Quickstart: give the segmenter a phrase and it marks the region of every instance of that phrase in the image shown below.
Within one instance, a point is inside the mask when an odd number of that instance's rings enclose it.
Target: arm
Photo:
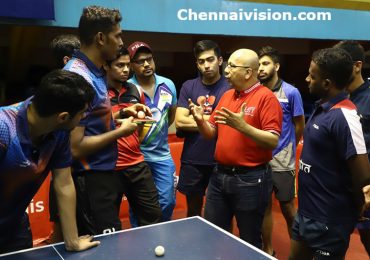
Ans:
[[[191,114],[193,117],[197,125],[199,131],[202,136],[207,139],[211,139],[216,137],[217,135],[217,130],[208,123],[205,118],[203,114],[203,109],[201,106],[197,106],[189,99],[188,101]]]
[[[355,200],[359,209],[363,210],[370,207],[370,190],[369,186],[370,182],[370,170],[368,158],[367,154],[356,155],[352,156],[347,160],[347,164],[349,168],[351,174],[353,186],[354,196],[355,194]]]
[[[198,131],[198,128],[196,123],[193,117],[190,113],[189,109],[182,107],[177,107],[175,120],[176,128],[180,130],[187,131]],[[204,120],[208,121],[210,116],[208,115],[203,115]]]
[[[92,241],[93,237],[89,236],[78,237],[78,234],[76,220],[76,194],[74,184],[72,179],[71,172],[70,168],[64,168],[60,169],[56,169],[52,171],[53,177],[54,189],[55,189],[60,216],[62,230],[65,242],[65,246],[68,251],[81,251],[98,245],[101,243],[98,241]]]
[[[304,115],[299,116],[293,117],[293,121],[295,129],[295,133],[296,145],[297,146],[303,134],[303,131],[305,126],[305,122]]]
[[[215,115],[216,123],[221,124],[227,125],[239,131],[246,136],[250,138],[254,141],[261,147],[269,149],[274,149],[278,145],[279,135],[272,132],[267,131],[256,128],[248,124],[244,119],[244,113],[246,104],[244,103],[241,108],[241,111],[238,113],[234,113],[227,109],[223,107],[219,110],[216,111],[217,117]]]
[[[72,154],[74,158],[82,158],[87,156],[98,151],[108,145],[116,141],[118,138],[130,135],[137,129],[137,124],[133,123],[133,117],[130,117],[122,123],[120,127],[108,132],[99,135],[93,136],[85,136],[85,127],[79,126],[75,128],[75,129],[71,131],[71,148]]]

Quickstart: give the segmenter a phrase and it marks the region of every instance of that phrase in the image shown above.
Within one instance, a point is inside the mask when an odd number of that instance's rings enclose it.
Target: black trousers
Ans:
[[[162,213],[161,208],[159,202],[159,197],[157,189],[155,185],[153,177],[149,167],[147,163],[143,162],[134,165],[122,170],[116,172],[119,177],[121,186],[121,195],[125,194],[128,200],[130,206],[137,217],[139,226],[157,223],[161,222]]]
[[[117,173],[113,171],[85,171],[73,175],[77,196],[77,222],[79,235],[97,235],[97,234],[113,232],[122,229],[119,217],[119,206],[121,202],[121,190],[120,181]]]

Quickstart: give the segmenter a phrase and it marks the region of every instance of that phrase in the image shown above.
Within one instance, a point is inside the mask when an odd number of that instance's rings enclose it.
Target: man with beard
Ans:
[[[350,56],[345,50],[338,48],[320,49],[313,53],[308,75],[306,79],[310,93],[320,97],[315,109],[306,124],[304,131],[304,145],[299,163],[298,204],[298,210],[293,223],[290,255],[289,260],[324,259],[344,259],[349,243],[350,237],[361,211],[370,204],[370,174],[368,157],[359,116],[358,116],[355,105],[348,99],[345,89],[348,85],[353,71],[353,61]]]
[[[121,16],[118,10],[95,6],[91,6],[84,9],[80,19],[78,31],[81,43],[81,47],[63,69],[75,72],[83,76],[92,85],[95,92],[95,97],[88,109],[85,116],[71,133],[71,147],[74,158],[73,171],[77,194],[77,215],[80,234],[98,234],[121,230],[117,201],[120,195],[120,190],[118,177],[114,170],[117,159],[117,147],[116,140],[121,137],[131,135],[137,128],[137,124],[133,123],[133,117],[129,117],[119,128],[115,128],[111,112],[111,107],[108,95],[106,81],[102,68],[106,61],[114,59],[123,44],[121,37],[122,33],[120,26]],[[119,113],[114,114],[118,117]]]
[[[296,88],[279,78],[278,73],[280,66],[280,60],[279,53],[273,48],[269,46],[265,46],[260,49],[259,54],[259,72],[258,77],[263,85],[269,88],[275,95],[278,99],[282,108],[283,114],[283,118],[282,131],[280,136],[278,145],[273,151],[273,158],[270,162],[272,170],[273,190],[277,199],[279,200],[281,210],[286,222],[289,235],[291,238],[291,228],[296,212],[294,203],[295,193],[295,164],[296,158],[295,154],[297,145],[302,136],[304,125],[304,116],[303,105],[300,93]],[[270,255],[275,255],[272,245],[272,236],[273,222],[271,208],[273,207],[271,198],[265,214],[262,230],[263,240],[263,250]]]
[[[362,68],[365,61],[365,52],[363,47],[356,41],[346,40],[348,41],[342,41],[336,44],[333,48],[339,48],[343,49],[349,53],[353,61],[353,67],[352,80],[347,89],[349,96],[350,100],[355,104],[360,115],[369,160],[370,160],[370,84],[369,80],[364,80],[362,74]],[[361,240],[369,256],[370,256],[370,211],[366,211],[364,215],[360,220],[361,221],[357,224],[357,228],[360,234]]]
[[[140,148],[144,155],[145,160],[150,166],[159,195],[159,200],[162,211],[162,220],[167,221],[171,219],[176,200],[175,186],[176,168],[169,150],[168,137],[168,127],[173,123],[175,116],[177,99],[175,85],[170,79],[160,76],[155,73],[156,68],[152,51],[149,45],[143,42],[134,42],[128,48],[131,60],[131,67],[135,75],[128,81],[142,88],[145,96],[145,104],[150,108],[153,118],[157,122],[150,125],[145,124],[142,134],[142,139]],[[135,226],[135,220],[131,219],[131,224]]]
[[[157,223],[161,221],[162,212],[158,200],[158,192],[154,182],[152,174],[148,165],[144,160],[144,157],[140,149],[139,132],[141,127],[131,135],[117,139],[118,151],[118,157],[116,165],[116,170],[122,185],[122,191],[126,196],[130,206],[137,217],[139,226]],[[127,81],[129,75],[130,59],[128,52],[126,48],[122,48],[116,58],[112,61],[108,61],[104,68],[107,74],[109,93],[113,113],[120,111],[126,111],[130,109],[142,111],[148,115],[151,115],[149,108],[145,106],[145,99],[143,91],[137,86]]]
[[[204,108],[204,117],[207,121],[215,108],[224,92],[229,89],[229,85],[225,78],[220,72],[220,67],[223,61],[220,48],[215,42],[208,40],[203,40],[196,43],[194,49],[194,53],[198,70],[200,74],[197,78],[186,81],[181,88],[175,120],[178,135],[185,137],[181,158],[181,166],[178,187],[177,187],[180,192],[186,195],[187,207],[187,217],[201,215],[203,204],[204,195],[211,175],[215,165],[214,152],[216,140],[207,140],[202,137],[198,131],[198,127],[192,115],[190,114],[188,100],[191,99],[195,104],[200,105]]]
[[[88,82],[78,74],[66,71],[56,70],[44,76],[34,96],[20,103],[0,108],[0,243],[0,254],[25,248],[32,247],[32,234],[26,209],[32,199],[51,170],[53,175],[55,192],[60,214],[60,218],[66,249],[72,251],[80,251],[98,245],[98,241],[92,242],[92,236],[78,237],[76,221],[76,195],[70,168],[72,160],[69,139],[69,133],[78,123],[83,116],[89,104],[93,99],[94,93]]]

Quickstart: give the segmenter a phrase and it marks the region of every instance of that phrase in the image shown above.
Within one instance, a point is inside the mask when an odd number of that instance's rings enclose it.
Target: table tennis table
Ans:
[[[192,217],[147,226],[124,230],[112,233],[95,236],[95,239],[101,241],[100,245],[85,251],[79,252],[70,252],[66,251],[63,243],[60,243],[18,251],[0,255],[1,260],[10,259],[20,260],[25,259],[88,259],[109,260],[113,259],[144,260],[154,259],[159,260],[165,259],[172,260],[238,260],[249,259],[253,260],[264,259],[276,259],[262,251],[200,217]],[[156,256],[154,250],[159,244],[165,248],[165,255],[160,257]]]

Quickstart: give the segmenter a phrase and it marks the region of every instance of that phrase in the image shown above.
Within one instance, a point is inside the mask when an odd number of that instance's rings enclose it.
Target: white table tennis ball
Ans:
[[[145,113],[142,111],[138,111],[137,116],[139,119],[144,119],[145,117]]]
[[[156,256],[163,256],[165,252],[165,250],[163,246],[158,246],[155,248],[155,252]]]

